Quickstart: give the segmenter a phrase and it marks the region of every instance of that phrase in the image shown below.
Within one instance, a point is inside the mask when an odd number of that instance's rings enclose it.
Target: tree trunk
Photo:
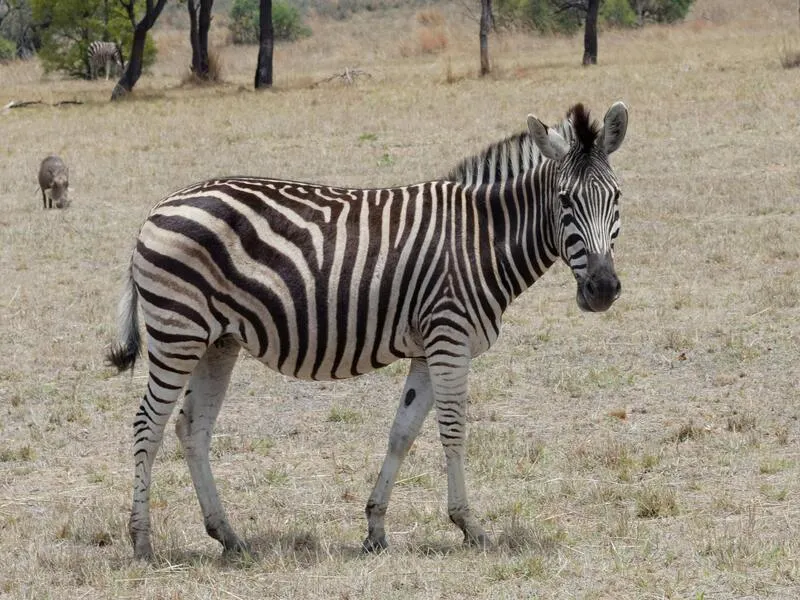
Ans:
[[[134,32],[130,58],[125,71],[113,89],[111,100],[117,100],[130,93],[141,75],[144,50],[147,34],[154,24],[162,11],[167,0],[158,0],[154,6],[153,0],[146,0],[146,7],[145,14],[140,21],[136,24],[135,10],[134,6],[135,0],[119,0],[127,12],[130,20],[134,27]]]
[[[599,0],[588,0],[587,14],[585,26],[583,66],[597,64],[598,45],[597,36],[597,24],[599,4]]]
[[[211,16],[211,11],[213,4],[213,0],[199,0],[199,17],[197,0],[187,0],[187,5],[190,21],[190,40],[192,52],[191,72],[200,79],[209,80],[208,32],[210,28]]]
[[[488,46],[488,35],[493,25],[492,6],[491,0],[481,0],[481,12],[479,38],[480,44],[480,60],[481,64],[480,75],[484,76],[490,73],[490,66]]]
[[[255,89],[268,88],[272,86],[273,76],[272,64],[273,62],[274,38],[274,33],[272,21],[272,0],[260,0],[260,29],[258,59],[254,85]]]
[[[208,33],[209,33],[211,18],[211,11],[213,4],[213,0],[200,0],[199,25],[198,39],[199,43],[199,59],[200,69],[199,74],[202,79],[209,79],[209,73]]]
[[[200,48],[197,13],[197,8],[195,0],[187,0],[187,5],[190,21],[190,43],[192,51],[191,70],[196,76],[199,76],[201,69]]]

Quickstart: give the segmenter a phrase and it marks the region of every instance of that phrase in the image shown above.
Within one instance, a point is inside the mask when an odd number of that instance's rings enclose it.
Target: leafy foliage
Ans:
[[[17,48],[16,43],[12,41],[2,37],[0,37],[0,61],[7,61],[15,58]]]
[[[73,77],[88,77],[89,71],[87,53],[88,45],[97,40],[118,41],[124,52],[131,47],[133,35],[133,27],[123,7],[117,1],[91,0],[32,0],[33,20],[42,24],[41,34],[42,44],[39,55],[46,72],[62,71]],[[156,49],[152,40],[147,38],[142,64],[146,68],[155,61]],[[144,0],[136,3],[142,5],[137,14],[144,11]]]
[[[519,25],[532,28],[543,33],[573,33],[582,27],[586,16],[588,0],[495,0],[498,25]],[[685,18],[694,0],[601,0],[600,12],[599,16],[602,23],[610,26],[631,27],[647,22],[671,23]]]
[[[600,21],[607,25],[618,27],[634,27],[637,23],[637,16],[630,3],[629,0],[606,0],[602,5],[600,9],[599,16]]]
[[[685,18],[694,0],[629,0],[630,4],[637,14],[640,22],[648,21],[662,23],[671,23],[679,21]]]
[[[6,43],[1,42],[3,49],[0,54],[5,57],[10,43],[14,45],[13,56],[2,59],[6,60],[15,56],[26,58],[32,55],[40,45],[40,41],[33,23],[30,0],[0,0],[0,38],[4,38]]]
[[[230,27],[234,43],[241,44],[254,44],[259,42],[259,0],[234,0],[230,13]],[[311,35],[311,30],[303,22],[301,12],[295,5],[279,0],[272,0],[272,18],[275,40],[284,41],[291,41]]]

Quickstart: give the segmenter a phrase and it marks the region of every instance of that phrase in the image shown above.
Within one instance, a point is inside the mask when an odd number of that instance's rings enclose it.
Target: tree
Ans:
[[[166,0],[158,0],[154,5],[153,0],[146,0],[145,14],[137,24],[135,10],[135,0],[118,0],[127,12],[130,22],[133,27],[133,39],[130,54],[130,59],[122,76],[115,86],[111,97],[112,101],[123,97],[130,93],[141,75],[144,51],[148,32],[153,26],[164,7]]]
[[[492,4],[492,0],[481,0],[481,11],[479,35],[480,48],[481,76],[484,76],[490,73],[490,67],[488,47],[488,35],[493,25]]]
[[[190,39],[192,50],[192,60],[191,69],[195,76],[202,80],[209,80],[208,34],[211,20],[211,10],[213,6],[213,0],[187,0],[187,6],[190,18]]]
[[[0,40],[5,39],[11,46],[11,54],[23,58],[31,57],[41,45],[41,40],[39,34],[34,25],[30,0],[0,0]]]
[[[274,32],[272,21],[272,0],[260,0],[259,21],[259,47],[257,65],[254,85],[255,89],[268,88],[272,86],[273,78],[273,70]]]
[[[597,24],[599,4],[599,0],[588,0],[587,13],[585,24],[584,45],[584,53],[582,63],[584,66],[597,64],[598,47],[597,32]]]

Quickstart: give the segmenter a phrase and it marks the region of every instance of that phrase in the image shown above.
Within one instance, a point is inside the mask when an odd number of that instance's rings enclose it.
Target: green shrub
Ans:
[[[637,23],[637,16],[630,3],[629,0],[605,0],[600,9],[599,16],[601,22],[607,25],[618,27],[634,27]]]
[[[586,4],[569,0],[495,0],[495,15],[499,26],[519,25],[532,28],[544,33],[562,33],[571,34],[583,27],[586,17]],[[615,26],[628,27],[647,22],[671,23],[685,18],[694,0],[605,0],[601,2],[599,17],[601,22]]]
[[[275,39],[280,40],[292,41],[311,35],[311,29],[303,23],[301,14],[299,10],[296,6],[282,2],[273,2],[272,9],[272,16]]]
[[[573,8],[562,9],[559,0],[497,0],[496,7],[496,13],[498,24],[502,26],[517,25],[534,29],[544,34],[561,33],[572,34],[581,27],[585,18],[585,11]]]
[[[239,44],[256,44],[259,40],[259,0],[234,0],[229,14],[230,18],[230,28],[232,35],[233,42]],[[291,41],[311,35],[311,30],[303,22],[301,12],[296,6],[280,0],[272,0],[272,20],[275,40],[282,41]]]
[[[87,50],[90,43],[99,40],[111,40],[119,42],[124,54],[130,49],[133,37],[133,30],[127,15],[119,3],[102,0],[32,0],[33,17],[36,22],[49,24],[42,31],[42,45],[39,51],[39,56],[46,72],[62,71],[73,77],[88,77],[89,71]],[[149,36],[147,37],[143,57],[143,68],[147,69],[155,62],[156,50],[155,46]],[[144,14],[144,0],[137,0],[137,15]],[[124,55],[126,62],[130,57]]]
[[[694,0],[629,0],[634,8],[638,15],[640,22],[647,21],[661,23],[671,23],[682,20],[685,18]]]
[[[8,61],[14,59],[16,55],[16,45],[14,42],[0,36],[0,61]]]

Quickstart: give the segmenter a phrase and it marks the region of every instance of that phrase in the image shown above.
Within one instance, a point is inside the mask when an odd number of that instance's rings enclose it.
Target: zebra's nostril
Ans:
[[[617,280],[615,288],[615,298],[619,297],[621,293],[621,287],[622,289],[621,282],[618,280]]]
[[[589,296],[594,297],[595,295],[596,290],[595,285],[591,282],[593,281],[587,281],[585,285],[585,293]]]

